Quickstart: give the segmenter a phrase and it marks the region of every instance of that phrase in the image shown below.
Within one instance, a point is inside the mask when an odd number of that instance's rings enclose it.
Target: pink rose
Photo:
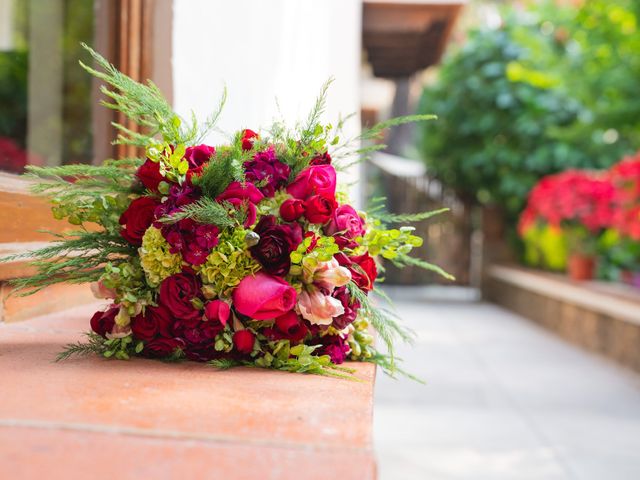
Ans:
[[[255,276],[248,276],[243,279],[233,292],[233,303],[237,311],[241,314],[256,320],[264,320],[273,319],[280,316],[294,308],[296,300],[296,292],[294,288],[281,278],[270,275],[259,271]]]
[[[355,209],[349,205],[342,205],[335,210],[330,220],[324,228],[325,233],[328,235],[333,235],[340,234],[352,240],[365,234],[364,222]]]
[[[334,198],[336,187],[336,170],[330,165],[318,165],[316,166],[311,166],[301,172],[297,177],[287,188],[287,192],[295,198],[304,200],[313,195],[321,195],[328,198]]]
[[[310,291],[303,291],[299,296],[298,306],[302,317],[309,321],[310,323],[318,325],[331,325],[333,321],[333,317],[339,316],[345,313],[344,307],[338,299],[325,295],[319,289],[313,289]]]

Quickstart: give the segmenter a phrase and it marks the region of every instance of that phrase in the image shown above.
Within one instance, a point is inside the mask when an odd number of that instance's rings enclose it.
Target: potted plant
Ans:
[[[614,187],[608,173],[576,170],[568,170],[558,174],[543,177],[530,192],[527,205],[520,218],[519,229],[520,235],[525,240],[531,237],[530,231],[544,224],[563,231],[567,243],[567,272],[572,280],[588,280],[593,278],[595,270],[597,246],[597,241],[604,229],[610,226],[613,213]]]

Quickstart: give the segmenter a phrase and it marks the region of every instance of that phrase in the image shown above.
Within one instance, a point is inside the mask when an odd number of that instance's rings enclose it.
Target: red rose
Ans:
[[[276,318],[292,310],[295,306],[297,295],[295,289],[282,278],[270,275],[260,271],[254,276],[246,276],[233,291],[233,304],[237,312],[255,320],[268,320]]]
[[[302,230],[299,224],[277,224],[276,216],[270,215],[264,215],[254,229],[254,232],[258,234],[260,238],[257,244],[249,249],[252,255],[263,267],[266,272],[275,275],[283,276],[288,273],[291,263],[290,256],[291,252],[295,250],[302,241]]]
[[[143,236],[145,232],[154,221],[154,214],[156,207],[160,204],[157,200],[151,197],[145,196],[133,200],[127,209],[120,217],[119,222],[123,227],[121,231],[122,237],[132,244],[137,246],[141,245]]]
[[[288,339],[292,342],[299,342],[304,339],[308,332],[308,328],[300,316],[293,311],[290,311],[276,318],[275,324],[279,332],[283,334],[284,338]]]
[[[155,318],[150,315],[139,314],[131,319],[131,330],[135,338],[146,341],[153,339],[156,335],[158,331],[158,325]]]
[[[194,175],[199,176],[205,166],[216,153],[215,148],[207,145],[202,144],[194,147],[188,147],[185,152],[184,158],[188,161],[189,167],[186,175],[187,183],[191,185],[191,180]]]
[[[313,224],[324,224],[330,219],[337,206],[335,199],[326,197],[322,195],[313,195],[304,202],[304,207],[305,211],[304,214],[308,221]]]
[[[97,334],[101,336],[106,338],[106,334],[111,333],[114,327],[115,323],[115,317],[120,309],[114,306],[106,311],[99,311],[94,314],[90,321],[91,329]]]
[[[173,317],[184,321],[189,325],[195,324],[199,321],[202,313],[193,306],[192,300],[201,297],[201,283],[198,277],[189,273],[180,273],[168,277],[161,283],[159,291],[159,303],[168,309]]]
[[[339,264],[348,268],[352,275],[352,279],[361,290],[368,291],[372,290],[377,274],[377,267],[374,259],[367,253],[357,256],[348,257],[344,253],[340,253],[334,256],[338,260]]]
[[[161,182],[166,180],[160,173],[160,164],[149,159],[148,159],[137,169],[136,176],[145,187],[151,191],[157,193],[159,184]]]
[[[296,220],[301,217],[304,213],[305,209],[303,200],[298,199],[286,199],[280,207],[280,215],[282,219],[288,222],[292,222]]]
[[[255,132],[249,129],[242,130],[242,149],[246,151],[253,148],[254,139],[260,138],[259,135]]]
[[[216,151],[214,147],[202,144],[200,145],[186,148],[184,158],[188,161],[189,165],[189,169],[196,169],[200,167],[209,162],[210,158],[215,155]]]
[[[260,202],[265,196],[258,190],[256,186],[250,183],[243,184],[237,181],[229,184],[225,191],[215,199],[219,202],[227,202],[231,204],[237,209],[241,208],[242,205],[245,205],[247,210],[247,218],[245,222],[245,226],[248,227],[254,224],[257,216],[256,204]]]
[[[179,338],[157,338],[145,344],[143,352],[144,355],[151,358],[165,358],[173,354],[176,350],[180,349],[181,350],[185,348],[185,342]]]
[[[335,198],[336,183],[337,179],[335,169],[330,165],[319,165],[315,166],[311,166],[301,172],[297,177],[287,188],[287,192],[295,198],[304,200],[312,195],[323,195],[329,198]]]
[[[235,347],[237,351],[243,354],[250,354],[253,350],[254,345],[255,341],[255,336],[251,331],[244,329],[245,330],[236,331],[233,336],[233,342]]]

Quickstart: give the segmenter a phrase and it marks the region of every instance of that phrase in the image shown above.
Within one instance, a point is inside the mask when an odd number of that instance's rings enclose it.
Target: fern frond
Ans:
[[[74,356],[87,356],[96,354],[101,355],[105,352],[107,348],[104,343],[105,339],[99,335],[93,332],[86,332],[84,335],[89,339],[85,342],[78,342],[65,345],[63,351],[56,356],[55,362],[58,362],[66,360]]]
[[[372,214],[368,212],[371,216],[379,220],[384,223],[400,223],[404,224],[409,223],[415,223],[428,219],[451,210],[448,208],[442,208],[436,210],[411,214],[394,214],[383,212],[379,212]]]
[[[184,144],[191,144],[197,135],[197,128],[194,122],[187,123],[175,113],[156,85],[150,81],[145,84],[137,82],[128,76],[122,73],[103,57],[84,43],[82,45],[89,53],[102,71],[90,67],[81,62],[79,63],[85,70],[111,87],[102,86],[101,91],[109,99],[101,102],[104,106],[120,112],[145,129],[147,134],[132,132],[122,125],[116,125],[121,132],[118,139],[118,143],[125,143],[145,147],[153,143],[155,135],[160,135],[164,141],[175,145]]]
[[[455,277],[444,270],[440,267],[420,259],[415,258],[405,254],[400,254],[391,260],[393,263],[400,268],[407,266],[415,266],[423,269],[429,271],[433,272],[449,280],[455,280]]]
[[[215,225],[221,228],[233,227],[236,222],[229,214],[225,206],[208,197],[203,197],[196,202],[182,206],[181,210],[169,216],[159,219],[160,222],[169,224],[176,223],[181,220],[188,218],[192,219],[198,223]]]

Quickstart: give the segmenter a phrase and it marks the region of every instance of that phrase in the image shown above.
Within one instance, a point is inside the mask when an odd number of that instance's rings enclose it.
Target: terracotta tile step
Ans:
[[[78,340],[95,308],[94,304],[14,324],[0,324],[0,471],[14,471],[14,478],[113,478],[115,473],[118,478],[299,478],[303,471],[305,479],[328,478],[367,479],[376,477],[371,442],[372,393],[375,371],[372,365],[355,364],[362,383],[328,378],[242,368],[222,372],[194,363],[167,364],[140,359],[124,362],[91,357],[52,363],[63,344]]]

